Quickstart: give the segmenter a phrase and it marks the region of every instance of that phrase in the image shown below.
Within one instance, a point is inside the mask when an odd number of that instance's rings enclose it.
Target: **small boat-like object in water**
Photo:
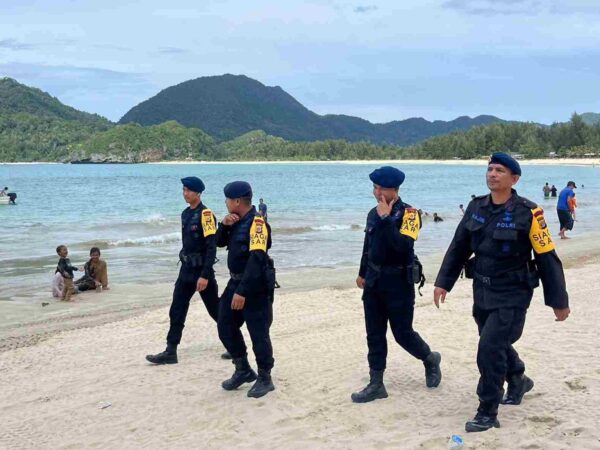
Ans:
[[[17,198],[17,194],[12,192],[0,197],[0,205],[7,205],[11,204],[15,205],[15,199]]]

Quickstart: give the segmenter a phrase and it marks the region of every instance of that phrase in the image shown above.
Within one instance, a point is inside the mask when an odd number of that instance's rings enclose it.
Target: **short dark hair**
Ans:
[[[90,250],[90,256],[94,253],[98,253],[98,255],[101,255],[101,252],[99,248],[97,247],[92,247]]]
[[[56,253],[59,254],[62,249],[65,248],[65,249],[67,248],[66,245],[60,245],[56,247]]]
[[[246,205],[252,205],[252,197],[240,197],[239,199],[241,203],[245,204]]]

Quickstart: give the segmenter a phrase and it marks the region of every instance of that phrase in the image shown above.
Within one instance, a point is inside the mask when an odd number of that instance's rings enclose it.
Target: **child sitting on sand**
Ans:
[[[80,270],[76,267],[72,266],[70,260],[67,256],[68,256],[68,248],[64,245],[60,245],[55,249],[60,258],[57,267],[56,272],[61,274],[63,278],[64,283],[64,287],[62,297],[62,301],[70,301],[72,295],[76,293],[76,291],[73,282],[73,271]]]
[[[105,261],[100,258],[101,253],[99,247],[92,247],[90,250],[90,260],[84,264],[85,275],[76,281],[75,284],[79,291],[94,290],[101,293],[103,289],[108,291],[108,282],[107,265]]]

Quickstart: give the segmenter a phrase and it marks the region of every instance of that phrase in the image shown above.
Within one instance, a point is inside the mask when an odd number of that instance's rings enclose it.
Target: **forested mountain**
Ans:
[[[202,77],[167,88],[133,108],[123,116],[119,123],[135,122],[144,125],[158,124],[168,120],[174,120],[185,126],[201,128],[210,135],[221,141],[232,139],[253,130],[262,130],[270,135],[277,136],[293,141],[312,141],[329,139],[353,141],[365,141],[378,144],[409,145],[422,141],[430,137],[502,121],[494,116],[460,117],[450,122],[440,121],[430,122],[421,118],[414,118],[382,124],[374,124],[366,120],[346,115],[318,115],[305,107],[280,87],[268,87],[257,81],[242,75],[228,75]]]

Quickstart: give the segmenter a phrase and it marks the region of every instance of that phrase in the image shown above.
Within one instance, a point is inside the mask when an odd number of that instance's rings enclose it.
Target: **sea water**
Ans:
[[[253,186],[255,205],[262,196],[267,206],[273,233],[272,253],[279,271],[289,272],[305,268],[357,267],[361,254],[366,214],[375,204],[368,174],[381,164],[348,164],[332,163],[224,164],[88,165],[39,164],[25,165],[0,165],[0,185],[18,193],[17,206],[0,206],[0,300],[26,300],[31,291],[50,290],[50,281],[57,261],[56,246],[62,244],[69,246],[71,262],[79,266],[87,260],[90,247],[98,246],[109,266],[110,282],[156,283],[174,281],[177,275],[178,252],[180,247],[180,213],[187,206],[182,199],[180,178],[193,175],[201,178],[207,187],[202,199],[220,220],[226,213],[222,186],[231,181],[246,180]],[[461,217],[460,203],[466,208],[472,194],[486,194],[485,165],[394,164],[406,173],[406,180],[400,190],[402,200],[431,214],[436,211],[445,221],[435,224],[427,215],[416,248],[419,255],[444,252]],[[561,190],[570,179],[577,182],[578,218],[572,236],[593,231],[600,216],[600,169],[591,167],[523,165],[523,176],[516,188],[520,194],[538,202],[547,212],[547,221],[554,235],[559,231],[555,209],[556,199],[543,200],[542,187],[546,181]],[[217,271],[226,274],[224,250],[219,249]]]

